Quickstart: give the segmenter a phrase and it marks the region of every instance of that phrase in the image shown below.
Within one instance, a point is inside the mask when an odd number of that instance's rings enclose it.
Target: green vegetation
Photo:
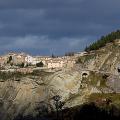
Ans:
[[[97,41],[93,43],[89,46],[85,48],[85,51],[89,52],[89,51],[93,50],[97,50],[102,47],[104,47],[107,43],[114,42],[114,40],[119,39],[120,39],[120,30],[116,30],[118,31],[112,32],[109,34],[105,36],[102,36],[101,39],[100,39]]]
[[[25,75],[19,72],[0,72],[0,80],[6,81],[5,80],[17,78],[17,79],[22,77],[25,76]]]
[[[46,76],[52,74],[52,73],[39,70],[34,70],[33,72],[28,75],[37,76]]]
[[[77,61],[76,60],[76,64],[82,63],[82,61],[80,57],[79,57]]]
[[[31,73],[26,73],[26,74],[19,72],[0,72],[0,81],[13,80],[17,80],[23,77],[27,77],[34,78],[36,76],[40,77],[38,76],[43,77],[44,77],[48,75],[51,75],[52,73],[38,70],[35,70]]]
[[[95,94],[91,94],[88,100],[90,102],[92,102],[98,100],[110,99],[114,105],[117,105],[120,109],[120,94],[119,93],[115,94],[117,93],[101,93],[103,94],[99,93],[93,93]]]
[[[97,86],[97,84],[100,80],[100,87],[99,85],[100,89],[102,87],[107,87],[106,84],[106,79],[107,79],[106,75],[101,74],[93,72],[91,72],[88,79],[89,79],[89,83],[87,83],[93,86]]]
[[[12,61],[12,56],[9,57],[9,62]]]
[[[24,67],[24,63],[21,63],[20,66],[22,69]]]
[[[95,55],[86,55],[84,61],[85,62],[89,61],[91,59],[95,58]]]
[[[66,51],[65,56],[74,56],[74,52],[67,52]]]
[[[52,52],[52,56],[50,57],[55,58],[58,56],[55,56]]]
[[[10,63],[12,60],[12,56],[9,56],[7,63]]]
[[[84,55],[86,56],[79,57],[76,62],[77,63],[84,63],[89,61],[90,60],[95,58],[97,56],[93,55]]]
[[[23,62],[20,64],[15,65],[18,66],[21,68],[25,67],[24,66],[24,63]]]
[[[44,65],[42,61],[38,63],[36,63],[37,68],[38,67],[43,67]]]

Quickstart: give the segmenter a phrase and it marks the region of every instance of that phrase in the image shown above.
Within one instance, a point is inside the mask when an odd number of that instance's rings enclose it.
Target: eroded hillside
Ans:
[[[120,78],[118,69],[120,62],[120,47],[118,42],[116,41],[117,42],[107,44],[106,46],[96,51],[89,52],[88,54],[81,57],[80,56],[81,62],[82,63],[74,65],[74,68],[64,69],[54,72],[36,71],[32,73],[28,74],[10,73],[0,73],[0,114],[1,120],[12,120],[18,116],[25,116],[29,115],[34,116],[42,116],[51,112],[55,110],[55,102],[53,99],[54,96],[59,95],[61,99],[59,100],[64,103],[62,107],[65,108],[77,106],[89,101],[90,100],[97,99],[95,96],[99,94],[102,95],[104,94],[104,97],[108,98],[111,94],[116,96],[116,95],[120,93]],[[120,103],[118,99],[112,99],[114,104],[120,104]]]
[[[110,80],[110,83],[109,81],[111,77],[112,76],[106,77],[105,74],[91,71],[86,71],[71,69],[65,69],[53,73],[43,72],[38,71],[36,72],[37,73],[24,75],[18,78],[8,79],[3,81],[2,79],[0,82],[0,115],[2,119],[3,120],[11,120],[15,118],[20,115],[25,116],[29,115],[33,116],[37,116],[37,115],[41,116],[55,110],[55,106],[54,101],[52,98],[57,95],[61,97],[60,101],[64,102],[64,104],[63,108],[69,107],[73,107],[84,103],[88,101],[90,96],[94,93],[112,93],[120,91],[115,91],[116,89],[114,85],[115,82],[113,84]],[[118,77],[117,76],[115,81],[117,81],[118,81]],[[120,88],[120,87],[116,82],[118,88]],[[87,75],[83,74],[85,73],[89,73]]]
[[[106,72],[116,75],[118,75],[118,70],[117,70],[120,64],[120,47],[119,40],[116,40],[116,41],[112,43],[108,43],[105,47],[101,48],[98,50],[89,52],[87,55],[81,57],[81,59],[86,69],[92,70],[95,71],[99,71]]]

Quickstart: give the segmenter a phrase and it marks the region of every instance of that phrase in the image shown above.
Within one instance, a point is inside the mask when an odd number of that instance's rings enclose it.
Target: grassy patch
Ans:
[[[104,77],[105,75],[99,73],[91,72],[88,79],[89,79],[88,85],[89,84],[93,86],[96,86],[98,82],[99,80],[100,82],[100,86],[98,87],[107,87],[106,84],[107,77]]]
[[[0,72],[0,80],[6,80],[11,79],[24,77],[25,75],[25,74],[18,72]]]
[[[51,75],[53,73],[42,71],[38,70],[34,70],[33,72],[28,75],[36,76],[40,76],[43,77],[44,76]]]
[[[36,76],[37,77],[43,77],[47,76],[51,74],[50,72],[47,72],[35,70],[36,71],[34,71],[31,73],[26,73],[26,74],[19,72],[0,72],[0,81],[4,81],[9,79],[14,80],[20,79],[20,78],[29,76],[33,78]]]
[[[89,61],[90,60],[95,58],[97,56],[93,54],[94,55],[87,55],[79,57],[77,62],[80,63],[84,63]]]
[[[92,94],[91,94],[88,100],[90,102],[92,102],[96,100],[109,99],[112,101],[112,105],[113,104],[120,108],[120,93],[109,93],[105,94],[96,93]]]

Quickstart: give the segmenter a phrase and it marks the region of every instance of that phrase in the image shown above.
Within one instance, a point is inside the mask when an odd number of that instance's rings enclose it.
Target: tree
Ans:
[[[108,43],[113,42],[117,39],[120,39],[120,30],[116,30],[118,31],[112,32],[109,34],[105,36],[102,36],[100,39],[93,43],[89,46],[85,48],[85,52],[86,50],[87,52],[93,50],[97,50],[102,47],[103,47]]]
[[[10,65],[13,66],[13,63],[11,61]]]
[[[12,56],[9,56],[7,63],[10,63],[12,60]]]
[[[38,63],[36,63],[37,68],[38,67],[43,67],[44,65],[42,61]]]
[[[56,57],[53,53],[51,57],[53,58],[57,58]]]
[[[79,57],[77,61],[75,62],[78,63],[82,63],[82,61],[80,57]]]
[[[64,54],[66,55],[64,56],[74,56],[74,52],[68,52]]]
[[[12,56],[10,56],[9,59],[9,61],[12,61]]]
[[[65,103],[60,101],[61,97],[58,95],[55,96],[53,96],[52,100],[53,98],[54,102],[55,106],[57,115],[57,120],[58,120],[59,116],[58,114],[60,109],[62,112],[62,108],[64,104]],[[62,118],[63,120],[63,116],[62,114]]]
[[[21,68],[23,68],[25,64],[23,62],[20,64],[15,65],[18,66]]]
[[[21,65],[22,69],[24,67],[24,63],[22,61]]]

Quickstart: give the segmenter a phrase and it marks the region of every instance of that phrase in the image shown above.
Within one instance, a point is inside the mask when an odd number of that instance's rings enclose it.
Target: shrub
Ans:
[[[42,61],[38,63],[36,63],[37,68],[38,67],[43,67],[44,65]]]

